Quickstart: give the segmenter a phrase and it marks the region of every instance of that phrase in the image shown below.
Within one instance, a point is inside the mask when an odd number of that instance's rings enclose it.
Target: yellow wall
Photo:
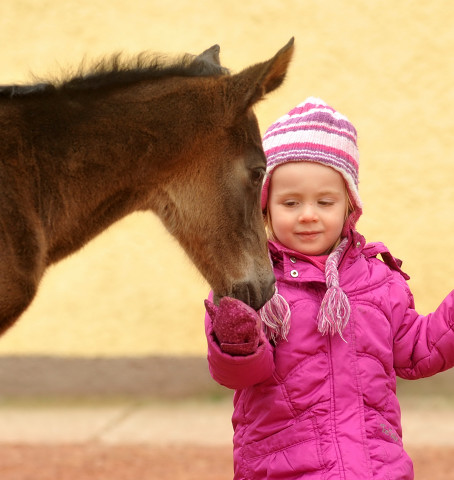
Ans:
[[[30,72],[45,77],[77,64],[85,55],[91,58],[118,51],[136,53],[145,50],[174,53],[197,53],[218,42],[223,63],[235,71],[271,56],[294,35],[296,39],[296,53],[287,82],[256,109],[262,129],[309,95],[319,96],[349,117],[358,129],[361,159],[360,190],[366,208],[358,227],[369,240],[383,240],[404,263],[404,268],[412,277],[411,284],[418,308],[423,314],[433,310],[454,285],[454,159],[454,61],[454,3],[449,0],[430,1],[426,0],[268,0],[219,2],[195,0],[140,0],[129,2],[122,0],[2,0],[0,7],[0,83],[30,82]],[[75,255],[52,268],[45,277],[37,299],[15,327],[0,340],[0,354],[37,354],[90,356],[147,355],[151,354],[204,355],[203,303],[208,287],[152,214],[136,214],[119,223]]]

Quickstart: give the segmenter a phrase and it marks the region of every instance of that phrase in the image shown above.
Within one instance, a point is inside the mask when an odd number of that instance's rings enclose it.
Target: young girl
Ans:
[[[401,264],[382,243],[367,243],[354,227],[363,210],[358,191],[358,154],[355,129],[347,119],[319,99],[309,98],[274,123],[266,132],[263,143],[267,159],[267,169],[262,192],[262,205],[269,234],[269,250],[277,282],[277,293],[258,314],[238,300],[223,298],[218,306],[207,300],[206,328],[210,371],[216,381],[236,391],[234,397],[234,468],[236,480],[272,479],[403,480],[414,478],[412,462],[403,449],[399,402],[396,396],[396,375],[410,380],[432,375],[454,366],[454,293],[448,296],[434,314],[423,316],[415,312],[413,298],[405,280],[409,278],[400,268]]]

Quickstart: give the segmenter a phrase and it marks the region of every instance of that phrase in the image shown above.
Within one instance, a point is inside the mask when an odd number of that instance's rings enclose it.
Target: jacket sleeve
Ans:
[[[412,295],[407,284],[399,274],[395,273],[390,292],[390,298],[394,299],[392,303],[392,316],[394,335],[393,343],[394,367],[398,376],[407,379],[414,379],[431,376],[454,366],[454,292],[450,293],[443,301],[436,311],[425,316],[417,313],[414,308],[414,304]]]
[[[253,354],[242,356],[233,356],[222,351],[219,346],[213,333],[213,328],[211,319],[207,313],[205,316],[205,326],[208,348],[208,362],[210,373],[214,380],[226,387],[232,389],[242,389],[254,385],[263,381],[270,377],[274,371],[274,363],[273,348],[262,330],[261,336],[257,350]]]

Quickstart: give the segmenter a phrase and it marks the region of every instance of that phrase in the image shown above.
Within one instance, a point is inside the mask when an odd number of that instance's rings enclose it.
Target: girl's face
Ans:
[[[345,219],[348,201],[348,197],[344,181],[341,175],[332,168],[316,163],[303,161],[286,163],[276,168],[273,173],[271,179],[268,203],[269,216],[272,230],[276,239],[285,246],[301,253],[309,255],[320,255],[329,253],[340,238]]]

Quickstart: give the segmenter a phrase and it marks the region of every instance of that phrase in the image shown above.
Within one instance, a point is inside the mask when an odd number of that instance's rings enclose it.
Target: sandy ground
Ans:
[[[231,451],[230,447],[209,447],[199,448],[189,445],[166,447],[132,445],[109,447],[97,444],[42,446],[12,445],[0,445],[0,453],[2,457],[1,476],[4,480],[215,480],[232,480]],[[452,462],[454,448],[442,448],[421,447],[407,449],[414,460],[415,480],[453,480]]]

